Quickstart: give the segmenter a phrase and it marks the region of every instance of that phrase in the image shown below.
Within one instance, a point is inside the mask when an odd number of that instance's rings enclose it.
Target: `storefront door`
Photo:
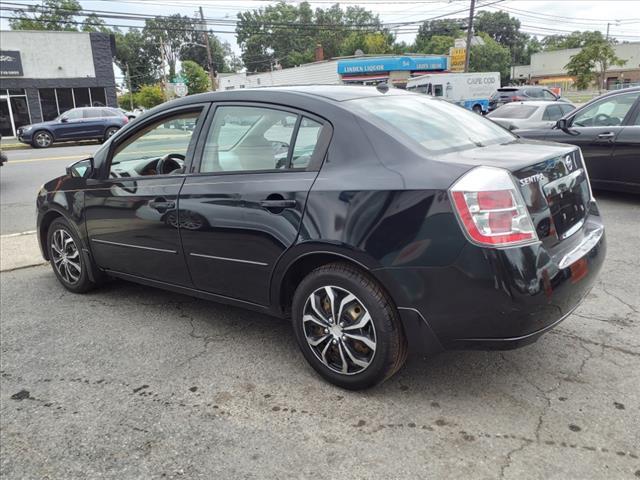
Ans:
[[[23,90],[19,90],[17,95],[12,95],[13,90],[9,90],[9,95],[0,95],[0,134],[4,137],[12,137],[16,135],[16,131],[19,127],[30,124],[30,115],[26,97]]]
[[[0,99],[0,134],[4,137],[10,137],[14,136],[13,122],[9,104],[7,97],[1,96]]]

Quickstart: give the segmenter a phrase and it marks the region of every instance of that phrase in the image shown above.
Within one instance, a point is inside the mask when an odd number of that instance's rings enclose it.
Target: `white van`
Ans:
[[[488,112],[489,98],[500,86],[500,74],[496,72],[480,72],[476,73],[454,73],[428,74],[409,79],[407,83],[407,90],[427,94],[441,98],[464,107],[477,113],[484,113]]]

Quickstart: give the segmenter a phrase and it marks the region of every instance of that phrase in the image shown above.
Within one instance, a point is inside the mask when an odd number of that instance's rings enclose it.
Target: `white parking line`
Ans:
[[[16,237],[25,235],[29,235],[37,233],[37,231],[35,230],[29,230],[31,231],[27,231],[16,233],[1,235],[0,238],[5,238]]]

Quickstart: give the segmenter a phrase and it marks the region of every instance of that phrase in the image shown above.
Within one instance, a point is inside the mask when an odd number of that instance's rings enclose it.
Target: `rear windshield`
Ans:
[[[533,115],[533,113],[537,110],[538,106],[519,105],[508,104],[500,107],[487,115],[490,117],[496,118],[519,119],[526,119]]]
[[[508,143],[514,141],[516,137],[480,115],[442,100],[435,99],[425,95],[410,95],[360,98],[349,102],[359,109],[363,117],[371,120],[381,128],[401,138],[406,137],[417,142],[431,153],[448,153],[487,145]]]

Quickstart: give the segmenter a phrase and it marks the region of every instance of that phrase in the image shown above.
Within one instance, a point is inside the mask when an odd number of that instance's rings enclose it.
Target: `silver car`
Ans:
[[[523,101],[521,102],[512,102],[501,106],[487,115],[491,120],[510,130],[516,130],[526,128],[550,128],[554,126],[557,120],[575,109],[575,105],[567,102],[549,101]]]

